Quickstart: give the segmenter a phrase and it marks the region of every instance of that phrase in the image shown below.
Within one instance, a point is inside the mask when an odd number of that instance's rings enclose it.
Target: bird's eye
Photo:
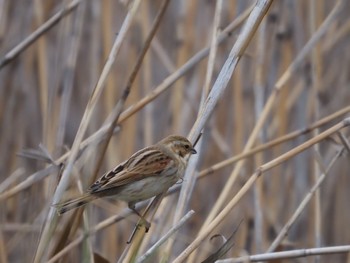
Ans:
[[[185,148],[188,149],[189,149],[189,145],[185,145]]]

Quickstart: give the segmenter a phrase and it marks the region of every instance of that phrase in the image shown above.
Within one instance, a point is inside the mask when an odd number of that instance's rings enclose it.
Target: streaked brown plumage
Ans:
[[[70,210],[84,205],[95,199],[108,196],[113,196],[117,199],[127,202],[130,209],[139,215],[135,208],[136,203],[150,198],[166,191],[181,178],[182,178],[187,164],[186,155],[196,153],[191,143],[184,137],[175,135],[171,135],[152,146],[140,150],[134,154],[127,160],[117,166],[112,170],[106,173],[93,184],[89,188],[83,195],[75,199],[57,205],[57,213],[62,214]]]

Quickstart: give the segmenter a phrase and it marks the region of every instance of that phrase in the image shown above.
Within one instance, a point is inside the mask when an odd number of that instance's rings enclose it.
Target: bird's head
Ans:
[[[188,154],[195,154],[197,153],[190,141],[186,138],[182,136],[175,135],[171,135],[163,139],[160,143],[171,149],[171,150],[177,154],[181,157],[185,157]]]

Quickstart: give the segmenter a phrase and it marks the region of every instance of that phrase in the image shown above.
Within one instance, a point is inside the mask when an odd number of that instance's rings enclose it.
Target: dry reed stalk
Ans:
[[[0,1],[0,43],[4,41],[3,40],[5,34],[5,30],[7,25],[7,21],[8,17],[7,18],[9,11],[8,13],[9,3],[6,1]]]
[[[190,140],[194,141],[199,135],[204,126],[213,110],[218,100],[222,95],[227,85],[238,62],[243,55],[259,24],[266,13],[268,9],[272,2],[258,1],[255,5],[246,22],[239,37],[236,42],[232,49],[215,82],[211,90],[197,119],[192,128],[189,136]]]
[[[325,131],[321,133],[317,136],[298,146],[282,155],[263,165],[258,168],[255,173],[251,175],[247,181],[239,191],[230,201],[224,208],[214,219],[195,239],[173,262],[183,262],[200,244],[212,231],[229,213],[237,204],[241,199],[254,184],[259,177],[265,172],[277,166],[317,143],[321,141],[345,127],[350,126],[350,117],[337,124]]]
[[[289,66],[282,76],[279,78],[274,87],[274,89],[270,95],[266,103],[258,121],[257,121],[253,130],[251,133],[242,153],[244,153],[251,149],[255,142],[257,136],[267,118],[268,115],[272,109],[272,107],[280,91],[295,72],[302,62],[305,57],[326,32],[332,22],[334,21],[341,10],[343,2],[338,1],[334,8],[323,22],[316,32],[309,40],[294,60]],[[233,185],[237,178],[239,173],[243,166],[244,162],[240,160],[236,165],[231,175],[210,213],[203,224],[202,229],[199,233],[201,236],[201,232],[205,230],[208,225],[212,222],[227,198]]]
[[[282,143],[289,141],[310,132],[314,129],[323,126],[345,114],[350,113],[350,105],[334,113],[319,120],[305,128],[295,131],[275,139],[262,145],[260,145],[244,153],[239,154],[218,163],[212,166],[201,171],[198,176],[202,178],[228,166],[242,159],[247,158],[257,153],[265,150],[275,146]],[[9,198],[14,195],[17,194],[37,182],[41,180],[53,172],[57,171],[58,167],[53,167],[51,166],[43,170],[37,172],[29,177],[24,181],[10,189],[6,191],[8,183],[5,180],[0,186],[0,201]],[[16,178],[12,178],[10,175],[11,181],[17,180]]]
[[[145,145],[152,145],[154,142],[154,138],[153,138],[155,123],[153,116],[154,107],[151,103],[145,108],[144,135],[144,139]],[[143,62],[142,75],[142,82],[144,92],[147,94],[151,92],[152,82],[152,68],[153,62],[152,57],[149,53],[146,54]],[[147,33],[151,27],[151,17],[150,13],[151,11],[149,5],[144,4],[142,9],[142,17],[139,22],[142,29],[142,35],[144,39],[147,35]],[[155,35],[152,40],[151,47],[155,42]]]
[[[92,93],[82,119],[73,144],[71,153],[68,158],[66,166],[52,199],[52,203],[55,204],[59,202],[69,183],[70,175],[73,168],[74,162],[78,154],[80,145],[83,140],[83,137],[87,128],[98,99],[102,92],[104,85],[106,79],[114,62],[121,45],[130,26],[133,18],[136,13],[139,1],[135,0],[126,18],[118,36],[117,36],[107,61],[103,69],[100,77]],[[44,225],[44,229],[40,239],[34,262],[41,262],[44,256],[44,261],[48,252],[47,250],[49,242],[52,236],[52,231],[55,227],[55,221],[57,220],[57,216],[55,213],[55,208],[51,207],[48,213],[46,224]]]
[[[84,235],[80,236],[67,246],[59,253],[52,258],[51,258],[49,262],[51,263],[56,261],[66,253],[77,245],[84,240],[85,235],[88,236],[95,234],[96,232],[117,222],[121,219],[122,219],[127,215],[132,213],[127,209],[126,208],[125,212],[120,215],[114,216],[105,220],[98,225],[93,228],[87,233]]]
[[[242,39],[238,38],[236,43],[237,47],[241,48],[242,43],[238,42],[243,40],[249,41],[252,36],[257,28],[257,27],[266,13],[268,9],[272,3],[272,1],[258,1],[246,23],[247,26],[242,30],[248,30],[240,34],[244,36],[248,33],[250,38],[244,39],[243,37]],[[226,196],[234,181],[237,175],[235,176],[231,176],[229,180],[226,184],[224,189],[216,204],[207,219],[202,226],[201,231],[200,229],[199,236],[201,232],[205,228],[212,219],[212,216],[216,215],[217,211],[223,200]],[[190,257],[189,261],[193,261],[196,257],[195,253]],[[207,101],[211,101],[210,94]],[[222,81],[219,74],[218,80]],[[180,260],[181,256],[176,259]],[[243,50],[247,47],[243,46]],[[195,128],[198,121],[194,125]],[[222,71],[224,73],[224,67]],[[214,90],[215,84],[212,90]],[[248,148],[245,148],[245,152]],[[239,61],[237,60],[235,62],[236,63]],[[230,63],[235,63],[233,62],[230,61]],[[255,135],[257,132],[257,128],[256,130]],[[249,44],[247,42],[245,45]],[[246,144],[249,145],[249,142]],[[247,27],[251,26],[251,28]]]
[[[71,33],[71,37],[68,39],[67,43],[69,52],[67,56],[67,60],[63,66],[65,74],[65,77],[63,81],[63,86],[62,97],[60,107],[60,111],[58,119],[57,130],[55,142],[55,146],[59,147],[64,144],[64,140],[66,133],[67,125],[67,121],[69,117],[69,111],[70,107],[69,103],[71,102],[73,89],[74,85],[74,72],[76,69],[78,56],[78,52],[81,45],[82,31],[83,25],[86,6],[84,3],[77,11],[76,15],[73,22],[65,27],[72,28],[72,32],[70,32],[66,32],[67,36]],[[48,120],[46,120],[47,125],[55,126]],[[51,145],[52,149],[48,148],[51,153],[53,150],[53,145]]]
[[[101,1],[101,6],[103,15],[101,23],[102,23],[102,36],[103,44],[102,42],[103,48],[103,57],[107,57],[112,47],[113,39],[113,33],[114,31],[112,25],[113,25],[112,21],[113,9],[112,0],[107,0],[102,2]],[[115,103],[114,99],[118,94],[116,87],[116,74],[110,74],[106,82],[105,92],[103,93],[105,103],[104,104],[104,111],[109,112],[112,110]]]
[[[156,109],[152,103],[151,103],[146,106],[144,110],[143,125],[143,137],[144,145],[152,145],[154,142],[154,140],[157,123],[154,113]],[[150,51],[144,59],[142,70],[142,84],[141,90],[142,94],[149,94],[152,90],[152,66],[154,61]],[[157,239],[159,235],[156,234],[161,233],[160,228],[165,227],[165,225],[157,224],[156,226],[152,226],[145,236],[144,236],[139,248],[138,253],[141,254],[147,249],[152,241]],[[149,30],[151,26],[151,11],[149,7],[145,4],[142,15],[139,22],[143,33],[145,36]],[[154,222],[158,222],[167,221],[166,217],[169,213],[164,213],[164,208],[166,205],[164,199],[160,204],[155,215],[153,219]],[[158,43],[155,35],[152,41],[151,46],[156,53],[159,50],[154,48],[154,45],[157,41],[158,47],[163,53],[162,55],[166,65],[166,63],[170,63],[170,57],[168,56],[160,45],[159,40]],[[169,73],[173,72],[171,70]]]
[[[35,173],[29,178],[28,178],[22,182],[13,187],[8,190],[5,188],[3,193],[1,193],[0,197],[0,201],[8,198],[16,194],[30,186],[36,182],[41,180],[51,174],[58,171],[61,168],[54,166],[51,165],[46,168]]]
[[[195,55],[189,60],[181,67],[167,78],[156,88],[152,91],[150,95],[146,96],[138,102],[123,112],[120,117],[118,124],[122,123],[124,121],[144,107],[147,104],[151,102],[166,90],[179,78],[209,54],[209,48],[204,48]],[[237,28],[244,20],[249,13],[252,8],[248,8],[229,25],[223,31],[218,38],[218,44],[221,44],[226,39],[230,36],[231,32]],[[105,136],[111,121],[109,116],[109,124],[104,125],[100,129],[90,136],[84,140],[79,146],[79,150],[82,150],[88,146],[99,141]],[[61,163],[67,159],[71,155],[71,151],[69,150],[55,161],[57,163]],[[34,180],[33,175],[28,178],[29,182],[30,181]],[[111,116],[115,115],[116,110],[114,109],[111,114]],[[27,188],[31,183],[26,185]],[[46,176],[50,174],[47,172]],[[2,199],[0,195],[0,200]]]
[[[336,43],[338,43],[345,37],[349,34],[350,30],[350,21],[347,21],[345,24],[341,25],[342,26],[338,29],[337,30],[335,34],[334,32],[332,38],[327,39],[327,40],[322,47],[322,53],[327,53],[332,50],[332,49]]]
[[[232,148],[234,153],[237,153],[241,151],[244,140],[244,127],[241,123],[241,115],[242,117],[244,112],[243,97],[243,83],[242,79],[243,77],[242,66],[238,65],[232,77],[232,87],[234,87],[232,93],[232,98],[230,98],[233,103],[233,118],[234,120],[232,124],[234,131],[232,137],[233,137],[232,142],[233,143]],[[238,5],[230,1],[229,6],[229,17],[233,17],[238,14],[240,10],[238,10]]]
[[[100,153],[99,159],[92,178],[91,182],[93,182],[97,176],[103,160],[105,152],[106,152],[109,141],[111,138],[116,125],[117,125],[118,121],[126,100],[130,92],[143,61],[146,54],[150,46],[152,40],[163,18],[168,5],[170,1],[168,0],[163,0],[162,4],[154,21],[149,34],[148,35],[143,48],[140,54],[136,60],[135,66],[133,68],[127,82],[126,86],[123,91],[122,96],[115,108],[115,114],[107,134],[107,140],[104,142],[102,151]]]
[[[272,243],[267,250],[267,253],[275,251],[280,244],[287,235],[289,230],[293,224],[297,219],[303,211],[311,199],[316,193],[322,183],[328,174],[329,174],[330,170],[337,160],[341,155],[344,149],[343,147],[342,149],[338,151],[338,152],[329,163],[327,167],[323,173],[318,177],[316,182],[315,183],[311,188],[298,207],[290,218],[281,230],[278,235]]]
[[[174,72],[176,70],[176,66],[175,65],[171,60],[169,55],[166,51],[165,49],[157,38],[158,37],[155,37],[153,43],[152,41],[152,46],[151,46],[157,56],[162,63],[169,74],[172,72]]]
[[[98,200],[88,208],[89,227],[81,209],[61,218],[52,236],[48,253],[49,260],[105,262],[145,253],[154,244],[170,229],[175,217],[183,213],[183,204],[197,212],[174,236],[153,255],[151,260],[173,259],[193,240],[223,187],[235,162],[245,159],[247,165],[242,166],[238,179],[231,189],[228,200],[239,190],[247,174],[252,174],[256,167],[283,154],[328,128],[349,112],[348,70],[349,54],[346,49],[349,44],[349,19],[347,15],[350,5],[345,1],[336,20],[329,25],[321,40],[307,53],[280,90],[266,119],[263,123],[250,150],[242,152],[243,146],[248,138],[262,107],[279,77],[296,57],[324,19],[335,6],[335,2],[322,1],[311,11],[313,1],[275,1],[264,22],[266,32],[257,36],[236,69],[232,80],[211,116],[201,141],[198,171],[194,170],[197,160],[191,160],[183,192],[176,208],[177,196],[166,197],[157,210],[151,229],[145,236],[138,232],[142,240],[140,247],[132,252],[124,249],[135,219],[128,209],[104,199]],[[60,175],[59,167],[65,164],[93,85],[97,81],[116,34],[128,12],[127,1],[81,1],[74,11],[33,41],[33,45],[25,47],[0,72],[0,211],[0,239],[1,261],[19,262],[32,260],[40,234],[39,226],[44,224],[51,197]],[[249,3],[245,1],[223,1],[221,24],[230,24],[231,30],[219,35],[219,39],[215,59],[200,60],[213,53],[212,48],[191,60],[191,52],[200,50],[207,42],[213,22],[215,2],[196,1],[189,3],[172,2],[143,64],[142,73],[134,82],[123,117],[113,132],[106,155],[100,170],[108,170],[136,150],[169,133],[180,132],[185,135],[195,121],[202,95],[209,86],[206,67],[212,66],[215,76],[219,71],[237,35],[232,29],[242,24]],[[343,144],[349,152],[349,129],[344,129],[327,138],[319,144],[266,172],[253,186],[214,230],[218,234],[225,235],[232,230],[232,224],[243,217],[244,221],[234,238],[235,246],[224,257],[237,259],[267,249],[273,237],[280,235],[281,230],[317,182],[317,174],[325,173],[327,164]],[[150,18],[155,16],[161,2],[143,1],[136,18],[112,68],[103,92],[99,98],[74,164],[73,178],[64,198],[74,197],[88,185],[101,156],[102,147],[108,139],[108,130],[119,111],[116,104],[141,49],[150,24]],[[339,158],[332,170],[332,175],[322,182],[320,198],[321,211],[316,203],[299,211],[303,211],[288,232],[288,240],[281,243],[277,250],[296,245],[302,248],[315,245],[316,240],[332,245],[347,242],[349,234],[346,220],[350,215],[346,207],[349,196],[346,158]],[[66,0],[60,3],[39,0],[18,4],[18,0],[8,1],[0,0],[0,57],[37,31],[39,25],[59,12],[74,0]],[[197,251],[200,258],[213,259],[217,246],[209,243],[209,236]],[[310,261],[347,261],[347,254],[336,254],[332,256],[313,257]],[[184,29],[183,46],[176,42],[176,26]],[[183,62],[189,59],[193,62],[178,70],[173,64],[180,60],[181,53]],[[178,102],[181,109],[175,112],[173,93],[185,95]],[[180,87],[178,79],[187,85],[180,93],[172,89]],[[166,195],[176,193],[181,189],[178,183]],[[46,146],[44,153],[35,149],[41,144]],[[49,94],[45,98],[45,80]],[[142,210],[148,202],[137,205]],[[71,88],[71,99],[67,92]],[[78,41],[79,24],[81,33]]]
[[[178,67],[184,64],[189,56],[191,47],[191,43],[194,43],[194,38],[195,36],[193,28],[194,23],[193,22],[194,16],[193,9],[197,4],[197,0],[192,1],[181,0],[179,3],[179,19],[175,29],[176,31],[176,43],[178,43],[176,61],[177,68]],[[188,84],[185,78],[181,78],[176,82],[173,90],[172,91],[171,102],[172,111],[171,109],[173,119],[172,124],[173,126],[171,130],[175,133],[179,134],[183,134],[183,122],[182,118],[183,106],[183,99],[185,95],[184,90],[186,86],[187,89]]]
[[[244,158],[251,156],[256,153],[263,151],[280,144],[291,140],[308,133],[315,129],[320,127],[341,116],[350,112],[350,106],[342,109],[312,124],[306,128],[295,131],[282,136],[275,139],[271,141],[261,145],[259,145],[244,153],[239,154],[218,163],[210,167],[203,170],[199,173],[199,178],[215,172]]]
[[[321,120],[316,122],[305,129],[300,130],[296,132],[291,132],[292,137],[294,138],[302,134],[306,131],[310,131],[315,128],[325,124],[335,118],[340,116],[350,110],[350,106],[349,109],[346,108]],[[119,215],[108,218],[90,230],[88,236],[92,235],[101,230],[117,222],[121,219],[130,214],[131,212],[127,209]],[[73,242],[58,254],[49,261],[51,262],[55,261],[64,254],[61,253],[67,253],[71,249],[82,241],[84,237],[81,236]],[[210,168],[203,171],[199,174],[199,178],[202,178],[207,175],[214,172],[214,168]],[[180,186],[176,186],[168,193],[172,193],[175,191],[180,189]],[[271,147],[271,143],[266,143],[266,149]],[[249,157],[248,153],[240,158]],[[273,141],[277,141],[282,142],[283,140],[277,139]],[[253,150],[250,155],[257,152]],[[290,136],[281,136],[285,138]],[[224,167],[219,167],[222,168]]]
[[[339,246],[327,247],[315,248],[303,249],[288,251],[279,252],[262,254],[243,257],[242,258],[230,259],[220,260],[216,263],[236,263],[249,261],[250,262],[269,261],[273,261],[281,259],[293,259],[297,258],[304,257],[319,255],[325,255],[343,253],[350,253],[350,246],[346,245],[344,246]]]
[[[269,125],[265,125],[265,135],[269,130],[271,134],[275,134],[279,137],[285,134],[288,128],[288,117],[291,109],[296,106],[300,99],[301,93],[305,91],[305,87],[301,84],[297,86],[298,88],[293,87],[294,85],[293,81],[288,81],[280,91],[275,103],[275,107],[274,111],[276,115],[273,119],[274,121]],[[277,49],[284,54],[283,58],[281,60],[281,65],[277,68],[275,73],[279,76],[283,74],[288,67],[293,61],[293,44],[294,46],[292,34],[294,21],[295,17],[290,16],[289,7],[285,5],[279,7],[279,10],[281,18],[281,24],[275,28],[275,33],[279,40],[275,42],[271,48]],[[276,175],[286,172],[286,167],[282,166],[279,166],[271,172],[275,179],[271,181],[266,179],[264,181],[265,185],[271,185],[268,190],[274,193],[282,193],[289,190],[283,188],[284,184],[285,178]],[[273,206],[280,207],[279,202],[271,195],[265,194],[266,198],[265,204],[272,204]],[[277,156],[283,153],[285,150],[281,144],[272,149],[272,155]],[[277,209],[277,211],[271,211],[271,221],[274,222],[279,216],[278,211],[281,209]],[[291,91],[297,90],[300,92],[295,95],[293,101],[291,97]],[[265,242],[263,250],[268,246]],[[265,228],[269,223],[266,219],[265,224],[266,222]]]
[[[191,210],[183,216],[176,224],[174,224],[172,228],[160,239],[144,254],[138,258],[136,262],[139,263],[146,261],[156,250],[157,249],[165,242],[190,218],[194,213],[194,212],[195,211]]]
[[[0,261],[4,263],[7,263],[8,262],[7,257],[7,251],[5,245],[3,234],[3,227],[1,227],[0,232]]]
[[[243,28],[240,36],[237,40],[230,53],[228,58],[225,63],[215,83],[204,104],[204,106],[201,110],[200,114],[192,128],[189,138],[193,141],[199,134],[212,112],[219,98],[222,96],[225,89],[237,64],[244,52],[258,27],[266,13],[273,1],[258,1],[252,11],[246,22],[245,26]],[[176,258],[174,262],[180,262],[184,260],[188,256],[185,251],[180,255],[180,256]],[[188,260],[193,261],[195,254]]]
[[[114,12],[115,8],[115,2],[111,0],[100,1],[103,16],[101,16],[102,30],[102,36],[103,57],[107,57],[113,41],[113,36],[115,33]],[[109,113],[112,111],[115,104],[116,98],[120,97],[121,93],[121,89],[119,89],[118,80],[120,79],[120,75],[118,72],[117,66],[114,66],[114,74],[110,74],[107,80],[104,94],[103,95],[104,107],[103,112]],[[106,235],[106,239],[104,240],[102,245],[105,249],[100,252],[104,255],[110,255],[110,258],[115,258],[121,253],[122,249],[118,246],[112,245],[118,243],[118,236],[114,234],[118,231],[117,227],[115,224]],[[106,167],[114,167],[116,160],[120,160],[120,153],[114,149],[116,149],[121,146],[118,142],[121,142],[116,138],[112,137],[109,141],[105,156],[105,163]],[[104,151],[103,144],[98,149],[96,158],[101,160],[99,154],[99,153]],[[96,163],[94,170],[101,165]],[[92,172],[90,181],[95,176]],[[97,27],[96,30],[97,33],[101,28]],[[96,61],[101,57],[96,55]],[[99,42],[99,37],[95,39]],[[133,99],[131,95],[129,99]],[[135,21],[138,19],[135,16]]]
[[[0,58],[0,69],[9,63],[32,44],[40,37],[53,27],[55,25],[64,17],[69,14],[76,8],[77,8],[81,1],[82,0],[73,0],[69,5],[63,8],[43,24],[25,39],[8,52],[5,55],[1,60]]]
[[[80,235],[71,242],[60,251],[47,261],[49,262],[47,263],[51,263],[55,262],[61,258],[65,255],[71,250],[82,242],[83,242],[85,238],[95,235],[97,232],[118,222],[119,222],[133,213],[132,212],[129,208],[123,210],[120,214],[110,217],[101,222],[95,226],[89,229],[89,231],[85,233]],[[140,205],[135,208],[138,209],[144,206],[148,203],[145,201]]]
[[[131,236],[127,242],[132,244],[131,245],[127,252],[125,256],[125,258],[120,258],[119,261],[127,263],[128,262],[134,262],[139,252],[139,249],[146,233],[146,229],[140,219],[135,228]],[[143,214],[144,219],[145,218],[149,218],[149,221],[152,221],[159,206],[165,194],[166,193],[162,193],[153,198],[153,199],[145,210]],[[148,216],[146,215],[149,214]],[[132,243],[130,242],[133,241]]]
[[[322,71],[322,66],[320,44],[315,46],[315,47],[312,53],[311,64],[311,72],[312,92],[313,94],[311,104],[314,107],[311,110],[314,121],[315,120],[319,119],[320,113],[320,106],[321,104],[318,95],[322,89],[321,81]],[[322,238],[321,197],[321,193],[318,187],[315,191],[314,206],[314,238],[313,242],[315,247],[322,247]],[[322,21],[323,16],[321,13],[323,9],[323,1],[317,3],[313,0],[310,3],[310,22],[311,34],[313,34]],[[316,160],[314,160],[313,167],[313,181],[316,182],[323,176],[319,162]],[[318,154],[320,153],[320,149],[319,145],[314,145],[314,151]],[[312,134],[312,136],[317,136],[319,133],[319,129],[315,129]],[[320,257],[316,255],[314,262],[320,262]]]
[[[255,106],[254,104],[255,116],[255,120],[256,122],[259,118],[260,113],[263,109],[264,99],[264,83],[267,83],[264,79],[264,63],[265,57],[264,51],[266,48],[266,31],[267,29],[266,20],[262,21],[258,31],[258,38],[256,48],[257,57],[256,58],[256,67],[254,84]],[[265,198],[263,194],[263,180],[259,180],[254,187],[254,225],[256,228],[254,235],[254,249],[255,253],[259,253],[263,250],[266,237],[263,231],[264,227],[263,214],[263,206]],[[255,167],[261,166],[264,162],[264,155],[262,152],[255,155]],[[262,129],[259,134],[257,140],[262,144],[265,140],[266,129]]]
[[[48,75],[47,71],[48,67],[46,58],[47,56],[47,45],[46,36],[44,35],[38,39],[37,48],[38,63],[39,81],[40,105],[43,122],[43,134],[44,136],[43,141],[46,146],[49,142],[47,136],[48,134],[49,120],[47,108],[49,104],[48,101],[48,81],[47,77]],[[35,8],[36,22],[39,26],[42,24],[44,19],[43,16],[43,7],[41,1],[37,0],[35,2]],[[49,147],[50,151],[52,150],[52,147]]]
[[[3,181],[0,185],[0,194],[4,192],[8,189],[17,181],[23,176],[25,171],[24,170],[23,168],[18,168]]]
[[[204,48],[195,55],[189,60],[181,67],[175,72],[163,81],[158,87],[153,90],[151,94],[147,96],[142,99],[137,103],[130,107],[121,114],[120,120],[118,124],[124,121],[135,113],[147,104],[151,102],[166,90],[174,82],[183,75],[206,56],[209,54],[209,48]],[[50,174],[48,170],[53,168],[48,167],[40,173],[40,171],[28,177],[28,179],[15,189],[10,190],[6,195],[0,195],[0,201],[18,192],[18,188],[22,190],[30,186],[34,182],[42,179]],[[224,29],[218,38],[218,44],[222,44],[224,40],[228,38],[233,30],[235,30],[244,20],[249,14],[252,8],[249,8],[246,10]],[[106,124],[93,134],[84,140],[79,146],[79,150],[83,150],[88,146],[94,143],[98,143],[105,136],[111,121],[109,121],[109,124]],[[61,163],[66,160],[71,153],[70,149],[64,154],[56,160],[57,163]],[[110,114],[115,116],[115,110]],[[40,177],[36,176],[36,174],[40,174]]]
[[[345,148],[348,152],[350,155],[350,144],[346,137],[342,132],[338,132],[338,134],[337,134]]]
[[[295,132],[291,133],[295,135],[293,136],[297,138],[298,134],[302,134],[306,131],[310,131],[313,128],[318,126],[319,125],[323,125],[330,121],[334,118],[340,116],[340,115],[345,113],[349,109],[344,109],[336,113],[317,122],[306,129],[302,129],[302,130],[296,133]],[[114,223],[115,222],[114,217],[110,218],[105,220],[106,223],[102,224],[102,227],[98,229],[103,229],[103,228],[108,226]],[[80,236],[79,241],[82,241],[82,237],[81,238]],[[211,169],[206,169],[208,170],[204,170],[204,172],[209,170]],[[200,174],[204,175],[207,173]],[[94,233],[96,232],[94,231],[93,231]],[[74,244],[77,245],[77,243]],[[119,217],[118,215],[117,218]],[[179,188],[178,186],[177,188]],[[69,248],[68,246],[67,248]]]
[[[48,111],[52,117],[50,119],[50,126],[49,128],[51,136],[50,141],[51,148],[57,147],[59,149],[64,143],[64,138],[66,137],[66,133],[70,110],[70,102],[72,101],[74,88],[75,72],[77,66],[78,54],[79,50],[82,45],[82,34],[84,22],[84,18],[86,13],[86,3],[82,3],[74,16],[70,19],[66,19],[61,25],[61,34],[65,36],[63,39],[67,39],[67,41],[61,40],[62,46],[59,53],[65,53],[65,45],[69,51],[65,60],[62,64],[62,70],[65,74],[63,79],[62,98],[59,102],[56,102],[53,95],[49,96],[52,102],[50,103],[51,107],[49,107]],[[54,246],[53,251],[59,250],[64,244],[66,239],[73,235],[77,228],[77,218],[74,219],[76,220],[66,221],[62,231],[55,237],[57,238]],[[84,247],[88,249],[87,253],[92,254],[90,240],[86,240]],[[56,184],[57,177],[56,179],[53,175],[47,183],[48,187]],[[77,180],[78,188],[82,194],[83,189],[81,180]],[[88,220],[86,214],[83,215],[84,227],[86,228],[88,224]],[[55,114],[55,109],[58,103],[59,105],[59,113]],[[77,213],[78,217],[82,215],[81,213]],[[57,124],[57,131],[54,130]],[[48,191],[51,198],[51,191]],[[53,82],[55,83],[60,81],[58,80]],[[68,225],[70,227],[66,229]]]
[[[124,104],[127,97],[130,92],[132,86],[135,81],[138,71],[139,71],[146,54],[150,46],[152,40],[161,22],[166,10],[170,0],[165,0],[160,7],[155,19],[151,27],[150,33],[148,33],[144,46],[140,54],[136,60],[135,66],[133,68],[129,78],[128,78],[126,86],[123,92],[121,100],[117,103],[120,104],[118,109],[118,104],[116,107],[116,112],[115,117],[112,123],[107,136],[107,140],[104,145],[104,149],[103,149],[99,159],[99,162],[94,174],[96,178],[99,168],[102,164],[103,157],[107,146],[110,139],[113,134],[113,130],[114,130],[117,123]]]
[[[176,224],[180,219],[182,217],[185,210],[188,206],[192,197],[193,192],[197,177],[197,171],[196,170],[202,149],[203,140],[200,140],[196,147],[198,154],[190,159],[186,172],[184,176],[184,181],[182,185],[173,220],[173,224]],[[208,60],[203,88],[201,94],[201,100],[199,109],[199,113],[202,112],[205,105],[205,101],[210,92],[210,87],[213,75],[214,65],[216,57],[217,51],[217,45],[216,40],[219,34],[219,28],[222,12],[222,7],[223,3],[220,0],[216,2],[214,17],[213,22],[213,29],[211,37],[210,46],[210,50]],[[167,247],[163,253],[162,261],[169,261],[169,255],[171,255],[176,236],[169,241]],[[191,135],[192,129],[190,133]]]
[[[164,0],[155,19],[150,32],[148,35],[143,48],[137,59],[135,64],[128,79],[127,78],[127,83],[123,91],[122,95],[120,99],[115,107],[115,113],[113,117],[109,128],[107,132],[107,139],[103,143],[102,151],[100,153],[99,159],[97,163],[95,171],[94,171],[91,183],[93,183],[98,175],[108,144],[112,136],[117,124],[122,111],[124,107],[125,102],[130,93],[131,89],[139,71],[142,64],[144,58],[150,46],[152,40],[158,28],[166,10],[170,0]]]

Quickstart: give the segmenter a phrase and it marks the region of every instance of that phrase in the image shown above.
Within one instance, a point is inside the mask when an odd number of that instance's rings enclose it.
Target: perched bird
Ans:
[[[174,184],[183,177],[187,163],[186,155],[191,154],[195,154],[196,151],[191,143],[184,137],[175,135],[171,135],[152,146],[142,149],[135,153],[127,160],[117,166],[112,170],[106,173],[88,188],[85,194],[75,199],[56,205],[58,214],[62,214],[70,210],[84,205],[98,198],[110,196],[114,196],[117,200],[121,200],[127,202],[130,209],[143,219],[135,208],[136,203],[150,198],[166,191]]]

